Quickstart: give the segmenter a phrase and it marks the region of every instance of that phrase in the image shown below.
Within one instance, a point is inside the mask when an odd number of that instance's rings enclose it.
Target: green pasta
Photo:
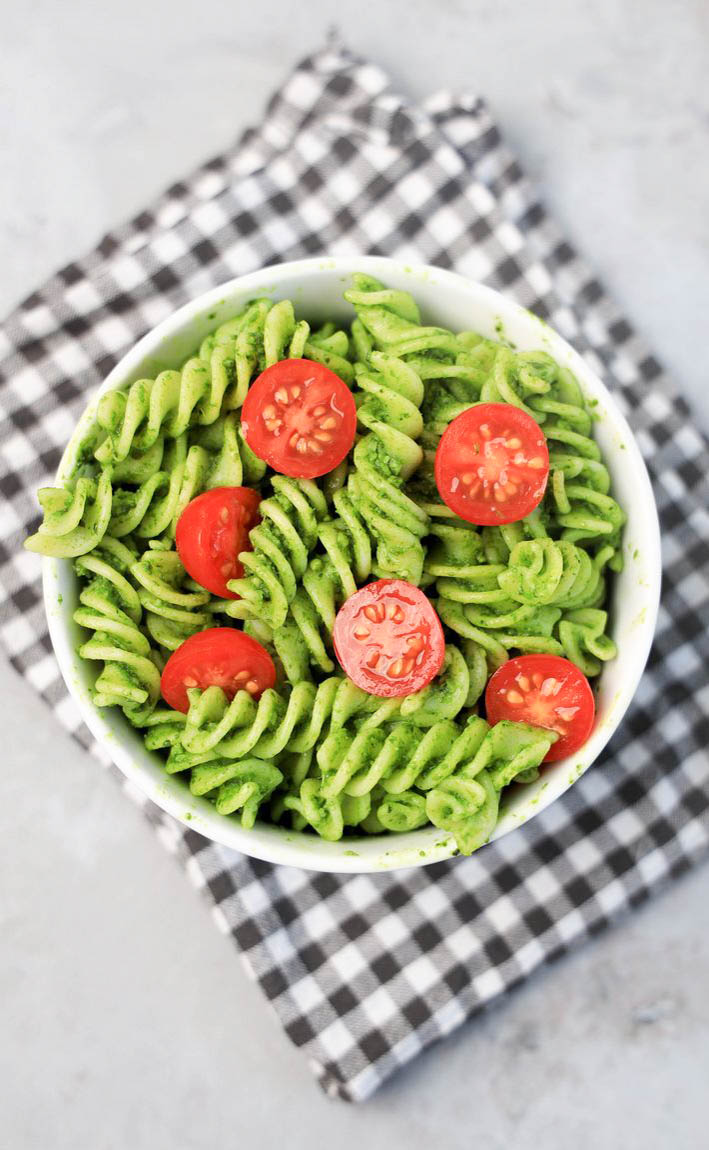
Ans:
[[[288,301],[255,300],[215,331],[183,366],[102,396],[68,483],[39,491],[43,522],[25,544],[32,551],[73,562],[80,590],[74,618],[83,632],[78,654],[96,664],[95,706],[120,707],[170,773],[183,777],[191,792],[249,829],[260,819],[336,841],[346,835],[394,835],[431,825],[454,836],[459,850],[468,854],[489,840],[498,819],[501,795],[507,787],[532,782],[558,736],[551,730],[505,719],[490,727],[479,704],[491,672],[519,653],[563,655],[593,678],[616,653],[606,609],[609,581],[620,567],[624,514],[611,493],[610,477],[593,436],[593,420],[575,377],[543,351],[520,352],[476,334],[423,324],[414,297],[359,274],[344,295],[354,314],[347,330],[329,322],[314,331]],[[549,448],[550,472],[544,500],[520,522],[482,529],[462,520],[441,501],[432,472],[437,444],[451,421],[479,402],[508,404],[527,412],[541,426]],[[352,451],[336,469],[318,480],[289,478],[269,470],[245,442],[239,410],[259,373],[285,358],[310,359],[333,370],[353,392],[358,430]],[[385,699],[364,692],[342,673],[332,645],[337,610],[359,589],[375,577],[403,579],[426,590],[445,629],[445,657],[435,679],[417,693]],[[190,579],[175,548],[176,523],[191,500],[209,489],[245,485],[261,493],[260,520],[240,557],[244,574],[227,585],[238,598],[222,599]],[[266,646],[277,666],[277,682],[256,700],[244,689],[230,699],[218,686],[188,689],[189,712],[172,711],[160,698],[160,675],[167,659],[187,638],[214,626],[240,628]]]

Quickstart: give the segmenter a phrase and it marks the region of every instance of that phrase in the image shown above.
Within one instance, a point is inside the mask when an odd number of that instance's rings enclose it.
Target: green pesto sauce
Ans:
[[[500,317],[495,320],[494,329],[499,341],[514,351],[517,345],[506,336],[504,323]]]
[[[362,535],[369,533],[372,546],[372,557],[378,566],[373,563],[368,569],[366,575],[350,572],[354,585],[360,585],[383,569],[384,574],[396,576],[403,572],[400,577],[407,578],[405,571],[416,572],[407,577],[424,587],[436,604],[440,601],[436,598],[440,593],[441,601],[446,600],[446,590],[436,586],[436,576],[424,569],[422,574],[421,569],[425,556],[419,554],[418,568],[416,548],[420,551],[429,546],[424,530],[423,535],[424,543],[420,542],[416,533],[416,507],[398,514],[399,507],[405,509],[407,497],[418,503],[420,511],[422,502],[430,502],[433,506],[438,502],[439,496],[429,467],[427,474],[426,464],[416,474],[417,461],[420,457],[420,450],[415,443],[406,444],[407,435],[406,426],[417,426],[416,419],[411,417],[411,403],[407,405],[394,394],[402,384],[395,374],[388,381],[386,365],[377,374],[377,380],[381,382],[382,394],[365,393],[362,389],[360,398],[361,410],[365,410],[372,420],[384,425],[384,434],[381,427],[373,431],[360,427],[361,437],[370,436],[369,447],[361,453],[367,467],[362,465],[361,459],[357,464],[350,463],[350,477],[357,479],[355,467],[360,467],[362,476],[366,476],[368,468],[376,473],[362,493],[362,487],[352,486],[351,506],[364,520],[361,530]],[[302,609],[299,623],[289,616],[285,623],[281,619],[271,630],[267,612],[273,610],[273,603],[268,597],[269,593],[265,583],[259,584],[257,576],[243,577],[251,579],[252,598],[258,609],[254,611],[254,617],[246,627],[253,626],[255,631],[255,637],[270,645],[272,637],[277,656],[281,655],[277,647],[276,634],[279,628],[283,626],[282,648],[285,657],[289,645],[298,649],[299,659],[293,655],[291,672],[285,667],[286,659],[282,659],[283,667],[279,666],[279,672],[284,678],[278,681],[289,680],[292,685],[299,681],[295,674],[291,677],[293,667],[304,678],[311,676],[313,681],[320,687],[333,666],[332,649],[326,632],[330,615],[334,615],[340,604],[340,583],[332,583],[334,567],[332,555],[315,555],[316,536],[314,527],[309,526],[307,517],[294,510],[294,504],[290,496],[279,493],[272,498],[272,507],[283,513],[279,520],[293,527],[293,541],[278,524],[279,516],[273,523],[262,529],[262,535],[278,554],[279,551],[285,562],[296,555],[295,546],[298,540],[304,543],[303,565],[309,577],[309,585],[305,581],[302,570],[296,571],[296,581],[299,595],[305,587],[312,600],[312,610],[309,600],[304,597],[299,601]],[[510,388],[526,386],[517,373],[514,363],[516,356],[487,340],[483,341],[482,356],[479,362],[472,356],[472,349],[476,344],[468,340],[463,353],[461,363],[451,361],[451,357],[458,349],[451,353],[449,345],[453,337],[447,343],[441,344],[441,329],[430,328],[431,348],[418,353],[427,366],[429,383],[425,389],[425,396],[422,408],[424,427],[421,443],[430,457],[434,452],[440,430],[436,425],[439,421],[444,425],[449,422],[458,407],[477,400],[480,387],[489,368],[487,359],[490,349],[494,347],[494,355],[501,360],[509,361],[506,380]],[[464,667],[460,674],[450,673],[456,671],[454,662],[439,679],[434,681],[427,696],[421,700],[422,708],[419,718],[424,720],[419,727],[419,742],[423,740],[427,727],[426,720],[435,717],[437,709],[442,713],[450,710],[452,714],[451,722],[457,725],[451,728],[452,732],[451,738],[457,737],[466,724],[466,716],[472,715],[477,703],[471,696],[467,696],[461,685],[463,678],[467,684],[467,674]],[[512,636],[508,636],[508,627],[495,626],[494,616],[497,609],[494,605],[488,608],[484,602],[482,608],[472,604],[468,608],[466,599],[467,589],[463,587],[461,601],[465,605],[459,610],[471,612],[471,619],[490,641],[490,651],[496,653],[499,648],[515,649],[514,636],[534,636],[545,627],[544,618],[555,609],[544,606],[548,600],[540,599],[540,603],[531,603],[535,611],[539,608],[539,616],[527,619],[522,607],[512,609],[502,605],[499,609],[499,613],[513,615],[522,611],[522,617],[511,624]],[[280,356],[287,347],[287,335],[285,345],[278,344],[279,334],[274,335],[274,329],[270,333],[270,344],[264,342],[264,321],[262,316],[260,326],[256,323],[251,328],[243,330],[243,336],[234,352],[234,358],[224,360],[221,367],[224,377],[228,377],[229,388],[234,385],[237,375],[237,360],[239,369],[238,378],[243,380],[244,389],[266,362],[266,347],[271,346],[270,355]],[[143,607],[143,615],[135,626],[137,631],[151,642],[160,646],[161,640],[157,637],[159,632],[164,635],[168,632],[168,639],[174,638],[174,631],[170,637],[169,631],[173,618],[178,618],[178,613],[175,604],[174,592],[196,591],[196,585],[172,584],[169,575],[163,577],[165,604],[161,608],[159,592],[151,590],[150,595],[146,596],[143,590],[139,592]],[[238,424],[234,424],[233,420],[238,417],[226,416],[222,410],[219,421],[209,428],[196,426],[194,423],[188,428],[190,451],[194,445],[210,455],[219,451],[220,435],[226,433],[220,430],[227,418],[232,418],[231,430],[234,444],[233,451],[244,465],[246,478],[242,481],[253,487],[257,485],[250,482],[248,456],[239,437]],[[336,372],[339,364],[352,369],[351,345],[347,342],[349,337],[343,332],[336,332],[334,324],[327,324],[322,332],[312,331],[312,346],[307,345],[309,358],[315,357],[327,363],[332,363]],[[443,559],[440,565],[444,567],[449,566],[448,587],[459,578],[464,582],[466,577],[463,572],[467,566],[483,562],[482,541],[479,552],[469,547],[466,539],[462,537],[449,544],[446,536],[442,542]],[[407,308],[399,315],[394,307],[387,313],[387,304],[378,304],[369,312],[369,322],[376,328],[377,323],[382,324],[378,347],[387,353],[389,333],[399,325],[401,336],[406,339],[411,338],[411,329],[416,326],[405,319]],[[86,580],[91,580],[91,588],[94,598],[103,598],[116,610],[110,611],[104,607],[106,617],[114,622],[120,622],[123,629],[130,628],[131,622],[122,609],[120,593],[109,581],[91,575],[86,569],[82,570],[79,562],[79,575]],[[352,569],[358,537],[343,520],[338,520],[333,551],[337,550],[337,557],[346,576],[348,567]],[[136,505],[136,491],[127,490],[123,483],[129,488],[138,487],[137,483],[125,478],[114,491],[112,513],[114,521],[131,514]],[[533,376],[538,377],[537,386],[541,380],[554,386],[559,369],[543,351],[525,356],[525,361]],[[336,837],[331,834],[334,820],[329,821],[327,802],[323,796],[311,794],[312,828],[316,831],[325,832],[324,837]],[[133,686],[144,690],[148,684],[144,683],[145,672],[116,660],[114,667],[115,680],[120,687]],[[170,548],[172,537],[165,527],[156,532],[158,538],[149,540],[137,534],[128,538],[131,555],[135,549],[136,555],[144,555],[146,547]],[[94,466],[93,455],[96,445],[100,440],[95,432],[83,440],[77,452],[77,460],[81,466]],[[162,749],[171,746],[169,767],[170,771],[184,763],[185,767],[190,765],[191,757],[189,753],[180,751],[181,744],[179,738],[174,745],[167,742],[161,744]],[[559,512],[553,511],[551,499],[541,509],[536,522],[549,527],[552,540],[557,537],[554,532],[559,530],[559,524],[554,521]],[[329,490],[325,479],[314,485],[318,490],[314,493],[327,496],[327,512],[323,498],[322,509],[317,515],[335,518],[332,500],[332,495],[336,488]],[[448,641],[451,649],[462,650],[460,645],[456,648],[455,619],[461,616],[456,614],[458,599],[450,592],[450,600],[448,604],[453,622],[449,624]],[[490,545],[492,556],[488,562],[500,562],[504,567],[507,563],[508,547],[493,536]],[[281,750],[268,752],[263,749],[263,764],[264,768],[268,765],[271,772],[280,775],[280,771],[274,769],[280,762]],[[495,320],[494,329],[499,341],[508,348],[514,350],[515,344],[507,338],[503,319],[499,317]],[[210,376],[207,368],[203,366],[197,372],[193,365],[191,386],[198,390],[205,386],[205,381]],[[133,651],[128,640],[98,630],[97,633],[102,639],[107,638],[112,646]],[[271,737],[280,722],[286,705],[285,700],[281,699],[278,703],[282,710],[275,709],[272,724],[264,738]],[[435,364],[438,360],[451,369],[452,382],[448,384],[438,381],[437,369]],[[353,736],[372,713],[371,710],[362,712],[357,716],[350,719],[350,732]],[[447,849],[451,842],[448,825],[444,821],[435,825],[448,836],[435,842],[436,849]],[[160,501],[167,498],[164,489],[168,484],[166,480],[158,490],[150,511],[155,518]],[[117,400],[113,417],[113,431],[117,432],[123,421],[121,402]],[[281,573],[269,557],[268,549],[263,546],[262,562],[271,562],[272,571],[268,568],[276,583]],[[225,806],[233,799],[236,783],[228,781],[222,785],[227,788],[223,796]],[[154,661],[157,668],[162,667],[166,654],[166,650],[153,648]],[[264,801],[262,816],[269,819],[268,807],[265,802],[270,794],[272,787],[265,787],[258,801]],[[339,833],[347,836],[364,833],[363,828],[346,826],[343,828],[340,823]],[[598,400],[592,399],[586,402],[585,406],[592,418],[597,419]],[[471,379],[467,381],[455,375],[456,368],[467,366],[469,362]],[[396,724],[392,719],[391,724],[384,725],[380,733],[383,740],[389,739]],[[316,710],[309,701],[304,707],[306,713],[300,716],[299,721],[303,724]],[[407,851],[408,861],[415,858],[425,859],[430,852],[422,849],[417,852]],[[149,382],[140,384],[136,391],[142,391],[144,400],[148,399],[152,384]],[[538,805],[541,797],[548,784],[545,780],[531,803],[532,807]],[[362,749],[364,759],[361,765],[363,771],[368,765],[366,758],[376,741],[377,735],[371,745]],[[367,340],[377,348],[377,337],[373,333],[371,340],[369,335],[364,334],[363,341],[365,347],[364,358],[366,358]],[[211,323],[223,312],[214,310],[204,316],[202,322],[204,327],[204,318]],[[347,485],[347,464],[339,483],[347,494],[350,490]],[[156,583],[160,581],[160,569],[153,570],[147,559],[144,564],[151,569],[151,575]],[[520,781],[527,783],[531,782],[533,777],[528,770],[520,773]],[[441,804],[442,818],[448,818],[453,808],[446,808],[442,799]],[[137,450],[129,458],[129,463],[133,465],[142,458]],[[359,858],[359,854],[356,850],[350,849],[343,852],[345,857]],[[359,304],[354,306],[359,315],[367,316],[366,300],[358,311]],[[405,720],[415,726],[417,713],[414,709]],[[614,545],[620,547],[620,529],[615,526]],[[317,750],[321,750],[326,737],[320,733],[317,737]],[[216,792],[207,796],[212,803],[218,805],[219,796]],[[284,837],[292,841],[299,841],[300,834],[287,835],[284,829]],[[570,386],[563,379],[559,385],[562,397],[566,395],[564,388]],[[232,623],[228,616],[217,615],[215,621]],[[412,788],[411,799],[420,802],[421,796],[415,793],[415,784]],[[193,813],[187,810],[183,817],[186,822],[193,820]],[[198,492],[204,485],[204,481],[200,478],[194,481]],[[584,406],[580,400],[571,399],[571,407]],[[122,570],[120,560],[116,559],[112,563],[118,572]],[[269,754],[277,755],[272,765],[265,762]],[[530,812],[528,808],[522,816],[515,812],[517,818],[523,820],[529,816]],[[201,620],[195,624],[196,630],[205,629],[205,623]],[[475,664],[475,672],[471,667],[471,675],[476,674],[480,677],[481,673],[479,666]],[[592,437],[586,435],[588,425],[582,421],[585,430],[580,439]],[[582,769],[579,764],[575,777],[573,773],[569,781],[574,781]],[[450,528],[451,520],[443,519],[442,526]],[[239,812],[232,806],[227,808],[239,818]],[[260,600],[252,592],[260,586]],[[297,790],[288,793],[287,798],[297,797]],[[211,720],[207,718],[203,724],[206,732]],[[459,700],[468,698],[472,699],[470,706]],[[535,315],[540,325],[546,325],[546,321]],[[257,621],[263,626],[265,632],[258,632]],[[538,637],[545,640],[551,636],[548,632]],[[299,819],[304,817],[297,808],[293,807]],[[404,379],[404,391],[399,393],[405,400],[406,380]],[[198,412],[205,410],[198,403],[194,410]],[[418,436],[416,431],[408,437],[411,441]],[[422,493],[427,491],[430,497],[426,500],[422,497]],[[238,621],[243,617],[235,613],[232,618]],[[404,754],[409,755],[408,745],[404,744]],[[562,431],[570,429],[564,427],[564,420],[560,419]],[[435,507],[431,519],[436,523],[436,512]],[[530,400],[533,408],[536,400],[533,394]],[[137,667],[141,666],[141,660],[134,658]],[[126,575],[130,576],[131,565],[129,562]],[[264,618],[262,622],[259,618],[259,613],[263,610]],[[188,631],[190,624],[188,615],[185,625]],[[579,657],[586,658],[586,654],[581,649]],[[462,536],[469,530],[476,529],[464,527]],[[345,578],[340,575],[338,569],[338,576],[344,585]],[[169,641],[165,641],[163,645],[169,651]],[[569,428],[573,431],[575,425],[572,419]],[[291,602],[292,592],[288,591],[288,602]],[[213,601],[208,604],[208,610],[215,606]],[[312,783],[315,777],[311,775],[307,783]],[[356,378],[352,387],[357,391],[357,383]],[[171,468],[164,464],[166,475]],[[165,451],[172,450],[172,445],[168,444]],[[370,825],[376,825],[376,814]],[[441,371],[441,380],[445,379],[445,372]],[[277,345],[274,353],[273,349],[274,338]],[[569,479],[569,488],[573,488],[573,483]],[[300,560],[292,567],[300,567]],[[346,357],[350,356],[347,360],[340,357],[340,353]],[[575,511],[576,516],[581,515],[582,511]],[[317,645],[323,639],[322,649]],[[327,716],[324,712],[322,717],[326,722]],[[620,448],[625,450],[625,444],[620,444]],[[632,557],[637,558],[637,548]],[[416,476],[412,482],[412,470]],[[413,520],[413,528],[407,525]],[[160,609],[164,610],[164,615],[160,616]],[[58,602],[62,602],[63,598],[59,595]],[[595,611],[596,607],[590,607],[591,612]],[[591,634],[590,641],[597,637]],[[333,340],[332,344],[327,344],[327,340]],[[387,388],[391,397],[387,399]],[[361,494],[362,503],[357,502]],[[99,429],[101,437],[105,432]],[[461,630],[459,635],[464,635],[465,631]],[[166,355],[170,351],[166,345]],[[306,504],[309,500],[302,496]],[[392,742],[392,752],[396,749]],[[590,671],[591,676],[598,672]],[[217,332],[211,342],[216,340]],[[172,458],[166,454],[166,460]],[[328,705],[323,703],[323,710]],[[112,532],[109,527],[108,536]],[[253,819],[253,803],[251,816]],[[194,436],[195,444],[191,443]],[[332,531],[329,538],[333,539]],[[309,354],[313,347],[315,351]],[[135,475],[135,470],[129,473]],[[243,625],[237,621],[237,626]],[[389,852],[390,858],[394,852]],[[400,298],[397,303],[401,306]],[[461,853],[456,849],[455,854]],[[593,662],[589,655],[589,662]]]

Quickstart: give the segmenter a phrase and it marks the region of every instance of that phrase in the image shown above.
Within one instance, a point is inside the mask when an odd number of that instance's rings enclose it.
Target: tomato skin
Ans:
[[[345,458],[354,443],[357,419],[355,401],[345,382],[324,365],[308,359],[286,359],[271,365],[251,385],[242,408],[241,425],[247,442],[252,451],[278,473],[297,478],[316,478],[329,472]]]
[[[485,699],[488,720],[492,725],[504,719],[520,721],[558,731],[560,735],[545,757],[544,762],[558,761],[578,750],[587,740],[593,728],[595,716],[595,702],[593,692],[587,678],[575,664],[560,656],[537,654],[519,656],[504,663],[492,676],[487,684]]]
[[[234,599],[240,597],[228,589],[227,581],[243,576],[244,570],[237,557],[241,552],[250,550],[249,533],[260,521],[258,510],[261,498],[258,492],[246,487],[221,487],[206,491],[190,501],[179,518],[176,530],[176,546],[181,562],[190,576],[207,590],[223,598]]]
[[[542,429],[530,415],[513,405],[501,403],[480,403],[463,412],[450,423],[440,440],[435,459],[435,478],[440,496],[449,508],[465,520],[480,526],[501,525],[521,520],[537,507],[544,495],[549,471],[548,447]]]
[[[402,580],[383,579],[362,587],[344,603],[337,614],[333,634],[335,653],[344,671],[356,685],[373,695],[381,697],[396,697],[411,694],[424,688],[440,670],[445,652],[445,642],[441,623],[428,597],[418,588]]]
[[[171,708],[186,713],[189,709],[188,688],[195,687],[202,689],[215,685],[220,687],[230,699],[238,690],[245,689],[256,699],[263,691],[275,685],[276,671],[270,655],[262,645],[242,632],[232,628],[212,628],[197,633],[184,641],[169,657],[161,677],[161,692],[165,701]]]

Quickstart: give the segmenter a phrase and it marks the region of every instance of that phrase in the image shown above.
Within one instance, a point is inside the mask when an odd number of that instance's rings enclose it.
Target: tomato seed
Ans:
[[[555,678],[550,677],[543,680],[540,690],[541,697],[548,697],[554,693],[554,689],[557,683]]]
[[[532,675],[532,682],[537,688],[541,687],[543,681],[543,677],[541,673],[537,672]]]
[[[274,397],[279,403],[283,404],[287,404],[289,399],[288,394],[285,388],[282,387],[274,392]]]
[[[506,697],[508,701],[514,705],[518,705],[523,703],[524,701],[523,695],[519,692],[513,689],[507,691]]]
[[[534,457],[528,461],[528,466],[533,469],[541,469],[545,467],[544,460],[540,457]]]
[[[256,680],[252,679],[245,683],[245,688],[247,692],[253,695],[259,690],[259,686]]]
[[[197,680],[192,677],[186,677],[183,681],[184,686],[187,688],[194,688],[198,686]]]
[[[354,637],[360,641],[364,641],[366,639],[371,635],[371,631],[367,628],[362,626],[359,626],[353,630]]]
[[[335,428],[337,424],[337,419],[333,416],[329,416],[326,418],[321,420],[320,425],[321,428],[328,430]]]
[[[526,676],[522,675],[517,675],[517,681],[522,691],[527,692],[530,690],[530,681]]]

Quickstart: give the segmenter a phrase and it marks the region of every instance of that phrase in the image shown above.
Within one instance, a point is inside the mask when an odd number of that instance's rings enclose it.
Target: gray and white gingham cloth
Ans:
[[[332,46],[302,63],[271,101],[262,124],[230,151],[204,166],[25,300],[0,331],[1,488],[0,531],[1,635],[10,658],[83,744],[92,744],[61,681],[50,647],[41,600],[39,559],[21,550],[21,540],[37,523],[36,486],[49,480],[88,395],[138,337],[181,304],[218,283],[270,263],[315,254],[383,254],[450,267],[502,290],[541,315],[577,347],[610,386],[634,429],[652,476],[662,522],[665,587],[654,651],[633,707],[603,758],[571,791],[528,824],[472,857],[413,871],[354,877],[323,875],[251,861],[190,832],[130,790],[195,884],[205,892],[219,928],[232,936],[247,967],[329,1095],[364,1100],[395,1070],[530,974],[644,899],[667,878],[678,876],[707,851],[709,832],[709,446],[693,423],[684,400],[663,378],[658,364],[548,217],[480,99],[443,92],[415,107],[396,93],[380,69]]]

